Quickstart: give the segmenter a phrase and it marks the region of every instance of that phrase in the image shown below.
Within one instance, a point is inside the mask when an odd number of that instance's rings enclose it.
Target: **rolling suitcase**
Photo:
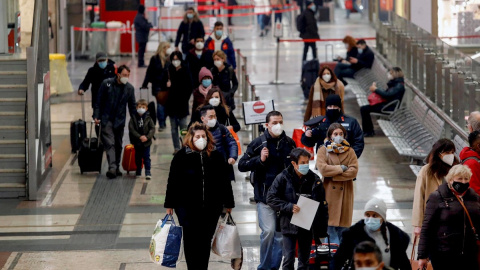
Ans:
[[[82,174],[85,172],[101,172],[101,169],[103,157],[104,147],[99,138],[92,138],[92,132],[94,128],[94,121],[92,121],[91,126],[90,134],[89,138],[85,138],[82,143],[79,150],[78,157],[78,164],[80,168],[80,173]],[[101,125],[99,128],[99,134],[101,134]]]
[[[83,141],[86,137],[86,122],[84,121],[85,117],[84,99],[83,94],[81,97],[82,115],[83,118],[76,121],[71,122],[70,127],[70,135],[71,149],[72,147],[71,153],[75,153],[79,150],[81,145]]]
[[[318,60],[314,59],[313,60],[307,61],[304,64],[302,68],[302,78],[301,85],[305,99],[309,98],[310,89],[317,79],[320,67]]]
[[[325,47],[325,58],[327,62],[322,63],[321,66],[327,66],[333,71],[334,71],[336,66],[338,62],[339,61],[327,61],[330,60],[334,60],[334,46],[331,44],[326,44]],[[330,58],[328,55],[328,48],[330,48],[331,53]]]
[[[130,171],[134,171],[134,173],[137,169],[137,167],[135,161],[135,149],[133,144],[129,144],[124,147],[124,148],[122,160],[122,167],[127,173],[127,175]],[[143,162],[142,164],[142,169],[143,167]]]

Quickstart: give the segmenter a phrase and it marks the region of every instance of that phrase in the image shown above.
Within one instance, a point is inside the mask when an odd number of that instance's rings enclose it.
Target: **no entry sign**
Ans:
[[[255,124],[260,124],[265,123],[266,117],[266,116],[269,112],[274,110],[274,104],[273,100],[257,100],[259,101],[243,102],[243,110],[245,123],[246,125]]]

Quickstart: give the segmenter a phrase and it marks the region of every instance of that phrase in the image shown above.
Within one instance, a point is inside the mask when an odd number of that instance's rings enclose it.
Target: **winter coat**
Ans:
[[[163,66],[159,55],[155,55],[151,57],[148,68],[147,67],[146,74],[144,80],[142,84],[142,88],[147,88],[149,82],[152,84],[152,96],[156,96],[159,91],[166,91],[166,89],[161,87],[162,81],[164,76],[168,74],[167,71],[170,62],[168,59]]]
[[[98,97],[98,101],[95,106],[93,118],[101,120],[102,127],[104,127],[109,121],[113,123],[113,128],[124,128],[126,121],[126,108],[128,104],[129,115],[132,116],[136,114],[136,103],[134,91],[134,87],[129,83],[126,84],[118,83],[116,78],[111,78],[103,81],[100,87]]]
[[[238,81],[234,70],[232,66],[227,63],[224,63],[225,67],[221,72],[215,65],[211,70],[213,77],[213,85],[217,86],[221,89],[226,101],[227,105],[233,110],[235,109],[234,100],[234,95],[238,88]]]
[[[193,95],[192,112],[192,116],[196,114],[195,113],[199,106],[203,104],[205,100],[205,96],[201,93],[198,87],[193,90]]]
[[[225,126],[232,126],[234,131],[237,132],[241,129],[241,127],[233,112],[231,111],[230,110],[228,116],[225,109],[223,106],[220,105],[215,107],[214,106],[216,114],[218,123],[219,123]],[[199,113],[198,107],[197,109],[192,115],[191,120],[188,126],[189,128],[193,123],[197,122],[202,123],[201,118],[200,111]]]
[[[318,33],[318,31],[317,22],[315,18],[315,14],[311,9],[307,8],[306,8],[302,16],[305,21],[304,20],[305,26],[305,32],[301,33],[300,34],[300,38],[305,39],[319,39],[320,37]]]
[[[233,46],[233,44],[230,39],[225,33],[221,38],[222,42],[221,43],[221,50],[226,54],[227,58],[227,63],[229,64],[235,69],[237,68],[235,54],[235,50]],[[212,33],[206,41],[205,44],[205,48],[206,48],[213,54],[215,50],[215,33]]]
[[[426,205],[425,216],[422,227],[418,249],[418,259],[434,258],[440,256],[448,256],[454,258],[458,257],[462,254],[464,259],[470,259],[470,263],[466,263],[473,267],[469,269],[478,269],[477,260],[477,247],[475,238],[468,219],[463,208],[446,183],[444,183],[435,191],[430,195]],[[463,197],[463,201],[472,219],[474,227],[478,230],[480,227],[480,199],[479,195],[475,193],[473,189],[469,188]]]
[[[278,138],[273,138],[267,129],[262,135],[256,138],[248,145],[247,149],[237,165],[240,172],[245,172],[250,171],[254,174],[249,177],[254,177],[253,183],[254,187],[254,198],[256,202],[261,202],[266,204],[268,190],[279,173],[280,173],[291,164],[290,159],[290,153],[296,146],[294,141],[283,132]],[[261,160],[261,151],[264,147],[268,147],[269,153],[268,157],[263,163]]]
[[[210,133],[211,132],[216,144],[216,150],[224,155],[225,162],[229,163],[227,159],[232,158],[236,160],[238,159],[238,146],[235,140],[228,129],[223,125],[217,123],[213,128],[209,128]],[[233,166],[227,163],[227,169],[230,180],[235,180],[235,176]]]
[[[220,211],[224,208],[233,208],[235,206],[231,182],[226,173],[226,164],[221,153],[215,150],[208,156],[205,151],[199,152],[193,150],[187,147],[183,147],[173,158],[171,164],[166,191],[164,208],[194,208],[204,207],[212,210],[212,212]]]
[[[149,112],[146,112],[141,116],[137,113],[133,115],[130,119],[129,124],[129,133],[130,143],[134,145],[142,145],[145,147],[151,146],[152,142],[155,132],[155,125],[152,119],[149,114]],[[142,143],[139,138],[143,135],[147,137],[147,141]],[[138,123],[141,117],[143,120],[143,126],[144,127],[140,128]]]
[[[188,52],[188,53],[186,57],[186,61],[192,77],[192,83],[194,87],[198,87],[201,82],[200,82],[198,77],[201,69],[203,67],[205,67],[210,70],[214,65],[213,62],[213,53],[208,50],[204,48],[202,54],[199,59],[194,48]]]
[[[363,68],[368,68],[369,70],[372,66],[374,61],[374,54],[371,49],[367,46],[366,47],[361,54],[359,52],[357,55],[358,62],[356,64],[352,64],[351,67],[353,69],[357,71]]]
[[[137,13],[137,14],[134,20],[136,41],[139,43],[144,43],[148,42],[149,32],[151,27],[152,28],[153,27],[151,23],[145,18],[143,14]]]
[[[339,80],[337,80],[337,82],[333,89],[325,89],[321,86],[321,90],[323,97],[323,101],[320,101],[321,113],[321,115],[325,116],[326,114],[326,99],[329,95],[336,94],[334,95],[339,95],[342,101],[342,103],[341,110],[344,111],[344,97],[345,91],[343,83]],[[312,116],[312,110],[314,95],[314,85],[312,85],[310,89],[309,97],[306,109],[304,116],[304,122],[308,121]],[[320,80],[322,80],[321,77]]]
[[[104,70],[100,68],[97,62],[93,65],[94,66],[89,68],[85,77],[81,84],[80,83],[79,89],[87,91],[91,84],[92,97],[91,104],[92,108],[95,108],[95,104],[97,100],[98,96],[99,89],[102,83],[105,79],[112,78],[116,77],[116,69],[115,62],[109,59],[107,61],[107,65]]]
[[[357,58],[358,53],[358,49],[355,45],[355,47],[353,47],[348,51],[347,51],[346,56],[347,57],[341,60],[347,60],[347,61],[351,58],[349,57]]]
[[[413,204],[412,213],[412,226],[417,227],[421,227],[424,219],[424,214],[427,202],[427,200],[432,192],[436,191],[440,185],[444,182],[444,179],[439,179],[435,177],[435,175],[429,176],[428,172],[430,165],[428,164],[422,167],[417,177],[415,188]]]
[[[182,118],[189,115],[189,100],[192,93],[192,80],[188,69],[183,62],[181,67],[178,71],[173,65],[170,65],[163,76],[162,84],[161,85],[162,89],[166,89],[169,91],[168,97],[165,106],[165,111],[167,116]],[[171,87],[167,88],[167,82],[169,78],[171,82]]]
[[[348,227],[352,225],[353,206],[354,200],[353,179],[356,178],[358,171],[358,163],[356,155],[351,147],[347,152],[339,154],[329,152],[328,154],[324,145],[317,151],[317,167],[319,171],[324,178],[324,184],[326,195],[326,199],[328,203],[329,219],[328,226],[344,227]],[[346,165],[348,168],[344,173],[340,165]]]
[[[299,198],[299,194],[307,194],[309,198],[320,203],[313,222],[311,230],[314,232],[315,236],[321,237],[327,235],[328,215],[328,209],[327,202],[325,198],[325,191],[323,187],[323,184],[318,175],[309,170],[306,175],[299,178],[295,171],[294,167],[291,165],[285,169],[276,177],[267,194],[267,204],[273,209],[280,212],[280,224],[282,234],[298,234],[298,226],[291,224],[293,205],[297,203]]]
[[[189,50],[195,46],[191,44],[190,45],[190,40],[195,39],[198,37],[204,37],[205,35],[204,25],[203,24],[200,20],[196,21],[195,20],[191,22],[191,23],[183,21],[181,22],[177,31],[177,34],[175,42],[175,47],[178,47],[181,39],[182,41],[182,45],[181,47],[184,54],[188,53]]]
[[[354,248],[361,242],[366,241],[375,242],[375,240],[370,237],[365,230],[365,223],[363,219],[352,226],[347,230],[343,232],[341,245],[334,256],[334,269],[340,270],[345,265],[347,260],[352,261]],[[407,270],[412,270],[408,256],[407,255],[407,251],[410,241],[409,236],[398,227],[387,221],[386,224],[387,230],[389,234],[388,239],[389,239],[391,260],[390,263],[390,267],[394,269]]]
[[[340,123],[347,131],[347,136],[346,138],[355,152],[358,159],[361,155],[364,149],[364,141],[363,132],[358,122],[355,118],[346,115],[342,115],[334,123]],[[305,146],[314,147],[316,143],[316,149],[323,145],[324,141],[327,136],[327,131],[330,125],[332,124],[326,116],[318,117],[318,125],[312,128],[312,136],[308,138],[305,134],[302,134],[301,141]],[[308,122],[312,122],[315,120],[313,119]]]
[[[398,100],[400,102],[402,101],[405,90],[404,83],[404,79],[405,78],[401,77],[400,78],[396,78],[392,80],[391,80],[387,83],[388,89],[384,90],[379,88],[376,89],[375,92],[387,101],[383,102],[386,104],[394,100]],[[393,106],[391,109],[394,110]]]
[[[459,157],[463,164],[467,166],[471,169],[472,172],[472,176],[469,183],[470,183],[470,187],[478,194],[480,194],[480,162],[479,164],[480,158],[480,154],[473,150],[473,149],[469,147],[465,147],[461,152]],[[464,161],[464,160],[468,158],[472,158],[471,159]]]

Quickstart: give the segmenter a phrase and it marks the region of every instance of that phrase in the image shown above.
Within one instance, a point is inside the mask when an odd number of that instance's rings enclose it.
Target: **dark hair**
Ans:
[[[180,60],[183,64],[183,56],[182,52],[178,51],[173,51],[170,55],[170,60],[172,63],[174,56],[177,56],[178,60]]]
[[[224,108],[228,118],[229,114],[230,116],[230,111],[228,106],[226,105],[226,101],[222,92],[219,87],[215,86],[213,86],[208,92],[206,96],[203,104],[196,109],[200,111],[203,106],[211,105],[209,103],[209,101],[212,97],[214,93],[218,92],[220,97],[220,105],[218,106],[222,106]]]
[[[127,70],[129,73],[130,71],[129,67],[125,65],[120,65],[122,66],[119,66],[117,70],[117,74],[121,74],[123,70]]]
[[[334,131],[334,130],[339,129],[343,130],[345,140],[347,137],[347,133],[345,127],[339,123],[332,123],[329,127],[327,131],[327,137],[329,141],[331,137]]]
[[[215,21],[214,28],[218,26],[222,26],[223,27],[224,26],[223,22],[219,21],[217,21],[216,23]]]
[[[269,112],[266,117],[266,123],[269,123],[271,117],[274,116],[281,116],[283,119],[283,115],[278,111],[274,111],[276,110]]]
[[[209,105],[202,106],[200,109],[200,114],[202,117],[206,116],[207,112],[207,111],[211,110],[215,110],[215,109],[212,105],[208,104]]]
[[[145,6],[143,5],[139,5],[138,9],[138,13],[143,14],[144,14],[145,10]]]
[[[386,220],[383,220],[382,225],[381,223],[380,231],[384,240],[385,243],[387,247],[385,250],[386,253],[390,251],[390,247],[387,235]],[[380,259],[382,259],[381,256]],[[378,261],[381,262],[381,261],[382,260]]]
[[[191,149],[196,149],[193,142],[193,138],[196,131],[201,130],[205,131],[207,138],[207,145],[204,150],[206,151],[208,156],[210,156],[211,152],[215,149],[215,143],[212,135],[205,124],[196,122],[191,125],[186,134],[184,140],[184,145],[189,147]]]
[[[197,36],[195,39],[195,40],[200,39],[205,40],[205,37],[203,36]]]
[[[470,147],[474,147],[475,142],[479,139],[480,139],[480,131],[476,130],[469,134],[469,135],[468,139]]]
[[[378,246],[374,243],[370,241],[365,241],[358,243],[354,250],[354,254],[359,254],[357,253],[364,254],[374,253],[378,263],[384,262],[383,261],[382,254]]]
[[[441,160],[440,155],[441,153],[446,152],[455,151],[455,145],[451,140],[443,138],[434,143],[431,150],[426,159],[429,165],[427,172],[428,176],[434,176],[438,179],[441,179],[447,175],[449,171],[452,166],[458,164],[458,160],[455,158],[454,164],[450,166]]]
[[[298,164],[298,159],[299,161],[300,156],[307,157],[309,160],[311,156],[311,155],[309,152],[302,148],[294,148],[290,153],[290,160],[293,161]]]
[[[366,41],[363,39],[359,39],[361,40],[358,40],[356,44],[359,45],[366,45]]]
[[[322,66],[319,72],[319,77],[323,77],[322,76],[325,70],[328,70],[330,72],[331,76],[331,77],[330,81],[337,82],[337,78],[335,74],[331,68],[329,66],[325,65],[326,66]]]

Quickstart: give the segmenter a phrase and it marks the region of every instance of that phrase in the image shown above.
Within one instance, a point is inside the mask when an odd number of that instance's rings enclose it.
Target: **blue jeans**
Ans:
[[[347,227],[340,227],[332,226],[328,226],[328,227],[327,231],[330,237],[330,242],[333,243],[341,244],[342,239],[342,235],[344,231],[348,229]]]
[[[282,13],[273,13],[275,14],[274,18],[275,24],[278,20],[281,24],[282,20]],[[272,10],[276,11],[281,10],[280,8],[273,8]]]
[[[257,16],[257,20],[260,27],[260,31],[261,30],[263,31],[265,28],[264,20],[265,14],[258,14]]]
[[[150,150],[150,146],[146,147],[142,144],[143,145],[135,145],[135,161],[137,169],[137,173],[142,171],[142,161],[143,159],[143,164],[145,168],[145,173],[146,175],[150,175],[151,167]]]
[[[179,130],[180,127],[180,130],[185,129],[187,129],[187,117],[180,118],[172,116],[169,117],[170,120],[171,130],[172,139],[175,151],[176,150],[180,150],[181,147],[180,143]]]
[[[353,78],[356,72],[357,71],[352,68],[351,69],[351,65],[340,63],[338,63],[335,68],[334,71],[335,74],[339,80],[341,80],[344,85],[348,85],[347,84],[344,80],[344,78]]]
[[[260,237],[260,264],[257,269],[260,270],[269,270],[274,268],[279,270],[282,259],[282,234],[276,231],[276,212],[270,207],[262,202],[258,202],[257,205],[258,219],[260,228],[262,231]]]
[[[166,119],[165,110],[164,106],[157,102],[157,119],[160,128],[165,128],[166,126]]]

